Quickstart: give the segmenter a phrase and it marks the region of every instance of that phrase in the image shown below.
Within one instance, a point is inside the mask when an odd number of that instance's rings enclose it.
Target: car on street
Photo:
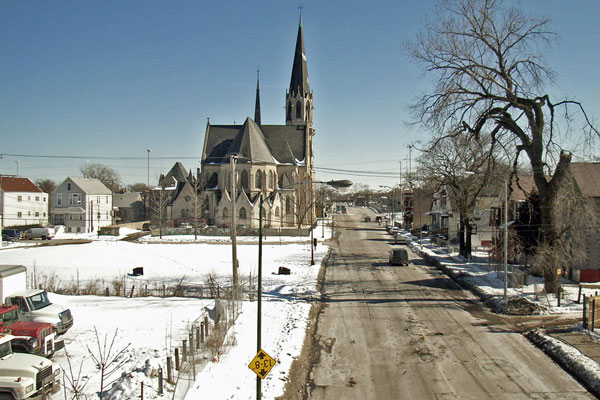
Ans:
[[[408,252],[406,248],[403,248],[395,247],[390,249],[389,254],[389,264],[392,265],[408,265],[409,261],[408,256]]]
[[[371,222],[371,217],[369,216],[364,216],[363,221],[366,222]]]
[[[34,227],[26,230],[23,235],[25,239],[35,239],[50,240],[55,236],[55,232],[54,228],[42,227]]]
[[[394,244],[398,244],[407,245],[407,241],[406,236],[405,236],[398,232],[394,236]]]

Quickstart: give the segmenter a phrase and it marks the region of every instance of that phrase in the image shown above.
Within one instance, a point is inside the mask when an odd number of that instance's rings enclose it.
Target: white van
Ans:
[[[27,229],[24,233],[24,239],[38,239],[47,240],[52,239],[55,235],[55,230],[52,228],[37,227],[39,228],[31,228]]]

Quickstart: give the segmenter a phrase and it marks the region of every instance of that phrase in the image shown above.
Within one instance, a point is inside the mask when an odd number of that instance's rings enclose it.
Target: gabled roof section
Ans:
[[[68,177],[68,178],[87,194],[100,195],[106,194],[110,195],[113,192],[103,184],[100,180],[92,178]]]
[[[176,162],[169,172],[165,175],[163,179],[168,179],[172,177],[179,183],[183,183],[187,182],[187,177],[188,173],[184,166],[183,166],[181,162]],[[162,178],[159,183],[160,184],[162,184]]]
[[[33,192],[40,193],[43,191],[37,187],[29,178],[9,177],[0,177],[0,186],[4,192]]]
[[[570,170],[582,193],[586,197],[600,197],[600,163],[571,162],[570,166]]]
[[[306,93],[310,92],[306,56],[304,45],[302,26],[302,20],[300,16],[297,39],[292,70],[289,92],[293,92]]]
[[[262,133],[260,128],[251,118],[247,117],[238,134],[232,143],[226,154],[235,154],[248,159],[254,162],[259,162],[274,163],[274,159]]]

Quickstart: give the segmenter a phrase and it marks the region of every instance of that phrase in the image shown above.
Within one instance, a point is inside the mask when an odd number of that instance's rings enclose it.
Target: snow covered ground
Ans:
[[[92,361],[88,347],[97,355],[96,331],[102,343],[107,338],[109,344],[115,338],[113,353],[125,348],[120,369],[108,378],[108,399],[126,399],[139,398],[143,381],[145,399],[171,399],[173,394],[158,395],[156,373],[158,366],[166,370],[166,355],[186,337],[190,323],[202,315],[205,306],[212,304],[212,300],[180,298],[139,297],[69,296],[50,293],[52,301],[70,308],[75,320],[73,328],[63,336],[75,376],[81,367],[80,382],[86,384],[83,393],[94,399],[100,387],[100,373]],[[169,282],[205,283],[209,274],[225,279],[231,276],[231,246],[217,243],[186,243],[182,240],[171,243],[134,243],[118,241],[112,238],[87,235],[93,241],[87,244],[33,247],[7,246],[0,253],[0,264],[25,264],[30,280],[52,282],[61,288],[76,284],[82,287],[92,281],[108,287],[112,281],[126,279],[129,285],[158,280]],[[317,296],[316,287],[320,261],[326,256],[328,249],[320,239],[315,254],[316,265],[310,266],[310,246],[307,238],[295,238],[263,246],[262,349],[278,361],[262,384],[264,399],[281,395],[292,360],[299,355],[304,338],[311,298]],[[256,302],[244,301],[242,312],[227,339],[228,349],[216,362],[210,362],[197,373],[197,381],[187,397],[191,399],[207,396],[217,399],[250,399],[255,397],[256,375],[247,367],[256,353]],[[241,279],[257,273],[258,249],[256,244],[238,245],[238,255]],[[61,350],[54,357],[68,375],[69,366],[65,352]],[[127,277],[134,267],[144,267],[144,277]],[[280,265],[291,269],[291,275],[275,275]],[[315,229],[315,237],[321,238],[322,228]],[[62,390],[52,398],[64,399]],[[325,238],[332,234],[326,230]]]

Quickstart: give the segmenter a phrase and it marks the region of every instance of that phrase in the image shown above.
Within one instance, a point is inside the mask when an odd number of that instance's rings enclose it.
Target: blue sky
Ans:
[[[147,148],[151,148],[150,179],[152,184],[178,160],[188,168],[196,168],[200,161],[207,116],[215,124],[241,123],[248,116],[253,116],[257,66],[260,66],[262,123],[283,124],[285,91],[289,84],[299,13],[297,1],[217,2],[183,1],[145,1],[3,1],[0,6],[0,86],[3,90],[0,99],[0,174],[15,174],[18,164],[20,176],[55,179],[58,183],[69,175],[79,175],[79,167],[87,161],[108,164],[120,173],[125,183],[147,182]],[[435,1],[303,1],[303,23],[310,81],[315,100],[315,159],[317,167],[388,172],[398,172],[400,160],[406,169],[409,143],[427,139],[427,132],[418,127],[409,128],[408,103],[431,84],[404,54],[402,42],[414,39],[427,17],[434,17]],[[556,70],[556,82],[547,91],[558,98],[568,96],[583,101],[588,113],[600,119],[600,73],[600,31],[597,20],[600,4],[597,0],[570,2],[555,0],[532,0],[524,2],[511,1],[532,13],[549,17],[561,38],[547,53],[548,63]],[[337,175],[318,173],[318,179],[349,179],[374,186],[398,183],[397,178],[369,178],[348,174]],[[85,157],[81,158],[48,158],[13,156],[7,154]]]

